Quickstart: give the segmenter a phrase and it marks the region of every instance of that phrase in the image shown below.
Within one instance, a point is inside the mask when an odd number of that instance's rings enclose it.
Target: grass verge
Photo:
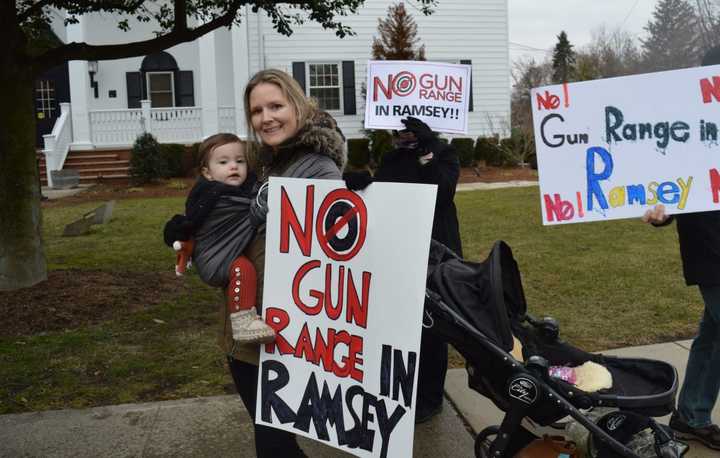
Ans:
[[[684,287],[674,228],[655,229],[635,220],[543,227],[540,220],[538,187],[457,193],[456,201],[460,217],[465,256],[475,260],[483,260],[495,240],[504,239],[513,249],[523,276],[525,291],[531,313],[539,316],[552,315],[561,322],[561,337],[584,349],[597,350],[667,341],[692,336],[703,307],[697,289]],[[158,298],[151,307],[141,303],[121,310],[103,321],[55,330],[16,335],[8,332],[0,337],[0,414],[219,394],[233,391],[223,357],[216,346],[218,293],[191,274],[180,281],[190,286],[178,295]],[[113,220],[105,226],[94,226],[90,235],[72,238],[60,237],[64,225],[97,206],[99,202],[44,210],[44,231],[49,267],[55,270],[108,271],[121,276],[123,272],[166,272],[172,270],[173,256],[162,242],[161,227],[172,214],[182,211],[184,198],[123,199],[117,202]],[[144,302],[143,295],[125,298],[127,302]],[[38,313],[49,313],[45,304],[37,303]],[[456,367],[463,363],[456,353],[451,359]]]

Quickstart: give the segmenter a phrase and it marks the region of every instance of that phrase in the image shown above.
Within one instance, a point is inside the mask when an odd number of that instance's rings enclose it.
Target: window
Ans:
[[[342,110],[342,83],[339,70],[339,63],[308,63],[308,94],[316,99],[320,108],[329,111],[338,111]]]
[[[148,72],[146,75],[147,78],[148,98],[151,102],[151,107],[173,107],[175,98],[174,95],[174,80],[172,72]]]
[[[55,88],[53,80],[39,80],[36,84],[36,112],[38,119],[45,119],[54,117],[55,105]]]

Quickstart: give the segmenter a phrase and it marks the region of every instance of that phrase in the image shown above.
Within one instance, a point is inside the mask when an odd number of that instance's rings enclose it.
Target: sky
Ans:
[[[537,60],[543,60],[546,52],[542,50],[552,49],[557,41],[557,35],[564,29],[571,43],[579,49],[590,42],[592,31],[603,26],[610,32],[620,26],[638,37],[643,37],[645,33],[643,28],[651,18],[657,0],[509,0],[509,21],[510,57],[512,62],[525,57],[533,57]]]

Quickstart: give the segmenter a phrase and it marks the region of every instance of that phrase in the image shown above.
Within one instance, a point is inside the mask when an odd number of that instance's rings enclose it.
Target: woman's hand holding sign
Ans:
[[[665,213],[665,208],[663,204],[659,204],[646,211],[642,217],[642,221],[656,226],[660,226],[665,224],[668,220],[671,217]]]

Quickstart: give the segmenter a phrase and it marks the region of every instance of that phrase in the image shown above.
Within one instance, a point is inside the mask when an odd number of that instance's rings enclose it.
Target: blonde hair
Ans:
[[[302,128],[306,123],[314,117],[317,110],[317,106],[313,99],[306,97],[303,90],[295,79],[284,71],[277,69],[268,69],[257,72],[249,81],[244,92],[244,108],[248,132],[253,142],[249,142],[248,146],[251,153],[256,148],[259,143],[257,135],[252,126],[252,116],[250,110],[250,94],[259,84],[273,84],[279,88],[290,104],[293,108],[297,117],[298,128]]]
[[[217,148],[226,144],[235,143],[240,143],[245,151],[245,144],[237,135],[230,133],[218,133],[207,138],[198,146],[198,171],[201,172],[204,168],[208,168],[210,157],[213,151]]]

